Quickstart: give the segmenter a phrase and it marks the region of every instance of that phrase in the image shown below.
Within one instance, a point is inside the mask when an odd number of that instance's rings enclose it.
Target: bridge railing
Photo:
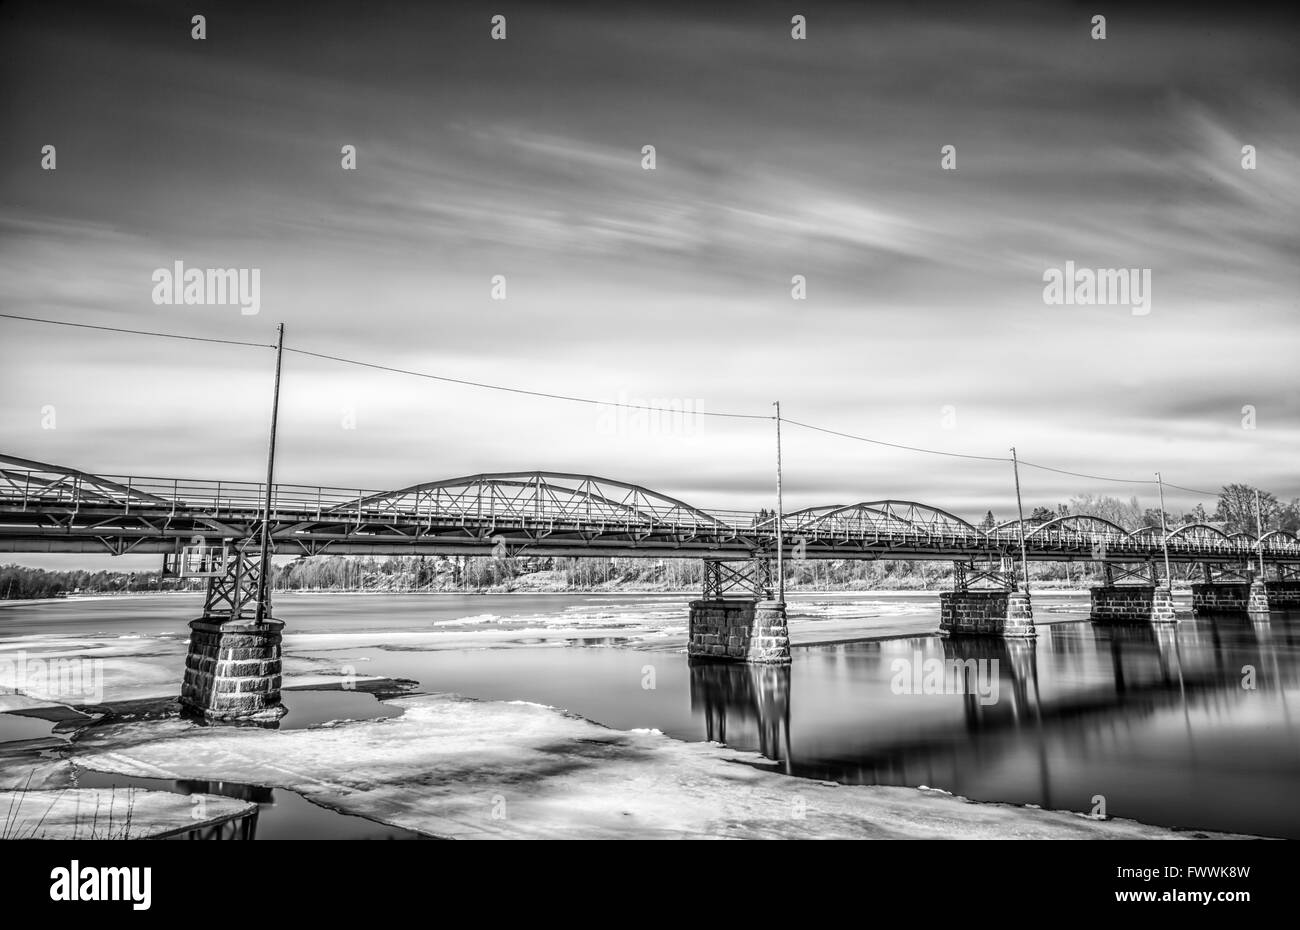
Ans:
[[[662,528],[692,534],[730,535],[773,541],[776,521],[772,515],[741,510],[675,511],[668,516],[652,508],[617,506],[592,513],[538,496],[525,505],[488,496],[471,508],[467,504],[430,495],[276,483],[272,500],[272,518],[325,522],[446,524],[457,523],[605,528],[621,527],[642,531]],[[265,495],[264,483],[136,476],[79,476],[31,470],[0,469],[0,503],[23,511],[50,508],[120,509],[126,513],[181,515],[244,521],[259,519]],[[951,526],[904,525],[885,519],[850,518],[829,522],[787,516],[782,522],[787,551],[796,547],[799,540],[846,540],[908,546],[1008,552],[1019,548],[1019,532],[1004,527],[989,531]],[[1157,557],[1163,549],[1160,532],[1136,534],[1092,533],[1044,528],[1031,532],[1025,543],[1030,552],[1076,552],[1085,558],[1103,549],[1112,559],[1123,554],[1145,559]],[[1257,555],[1261,546],[1251,538],[1175,535],[1172,527],[1167,542],[1171,554],[1183,559],[1246,559]],[[1276,537],[1263,543],[1265,557],[1300,559],[1300,540]]]
[[[23,509],[35,509],[42,506],[122,508],[126,512],[199,512],[213,516],[260,513],[264,505],[266,483],[252,482],[107,475],[84,479],[74,476],[52,476],[48,473],[33,471],[22,472],[6,469],[0,482],[0,500]],[[376,493],[371,491],[277,483],[274,488],[272,511],[297,514],[320,513]]]
[[[637,509],[636,505],[598,508],[594,513],[559,502],[531,498],[524,504],[488,495],[469,504],[432,494],[397,497],[390,491],[276,483],[272,497],[272,518],[297,517],[305,520],[373,522],[392,521],[438,522],[475,520],[600,526],[669,525],[661,513],[649,507]],[[87,480],[41,472],[5,469],[0,484],[0,501],[27,511],[45,507],[76,508],[120,508],[125,512],[183,514],[246,519],[259,517],[265,502],[265,483],[257,482],[104,475]],[[672,526],[698,533],[722,528],[749,533],[761,522],[753,512],[734,510],[683,513],[671,521]]]

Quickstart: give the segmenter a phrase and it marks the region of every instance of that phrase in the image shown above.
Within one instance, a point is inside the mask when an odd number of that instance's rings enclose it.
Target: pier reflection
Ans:
[[[1294,717],[1300,686],[1300,614],[1275,612],[1265,617],[1215,615],[1192,618],[1175,625],[1102,625],[1074,622],[1041,625],[1035,641],[969,637],[918,637],[800,649],[789,669],[710,664],[690,667],[691,706],[710,739],[764,754],[792,774],[847,783],[938,787],[974,799],[998,799],[1080,811],[1091,811],[1102,796],[1108,814],[1217,830],[1257,822],[1256,833],[1300,836],[1300,809],[1278,818],[1275,808],[1243,791],[1235,756],[1270,759],[1250,776],[1260,798],[1290,797],[1290,786],[1300,774],[1300,735]],[[917,669],[943,669],[942,678],[926,677]]]
[[[739,742],[753,744],[764,756],[784,763],[787,770],[791,757],[790,734],[790,665],[752,665],[693,660],[690,665],[690,691],[692,711],[704,718],[707,739],[720,743]]]

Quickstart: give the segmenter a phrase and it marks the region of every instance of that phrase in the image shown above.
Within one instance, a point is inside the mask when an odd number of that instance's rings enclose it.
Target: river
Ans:
[[[689,664],[682,648],[687,596],[634,594],[496,595],[288,595],[277,598],[276,614],[287,623],[285,655],[417,683],[418,690],[553,705],[616,729],[653,728],[685,741],[713,739],[772,758],[787,774],[851,784],[924,785],[974,799],[1107,814],[1167,826],[1300,838],[1300,628],[1300,616],[1275,613],[1266,622],[1240,617],[1191,618],[1180,598],[1183,621],[1173,627],[1108,627],[1087,621],[1087,595],[1036,595],[1039,636],[1034,642],[940,638],[936,594],[791,595],[792,664],[787,668]],[[158,640],[176,650],[199,603],[193,596],[70,600],[0,610],[0,642],[18,637]],[[296,692],[288,678],[286,726],[312,726],[370,696]],[[49,730],[30,718],[0,713],[0,742],[28,740]],[[921,676],[934,660],[965,663],[965,688]],[[309,829],[301,815],[296,822],[311,835],[331,834],[328,826]]]

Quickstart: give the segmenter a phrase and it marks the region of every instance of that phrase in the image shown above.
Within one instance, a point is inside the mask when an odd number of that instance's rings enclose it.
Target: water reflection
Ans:
[[[708,740],[723,743],[737,739],[753,741],[764,756],[788,764],[792,756],[790,741],[790,666],[747,665],[692,659],[690,663],[690,691],[692,712],[703,716]]]
[[[1300,742],[1291,705],[1300,691],[1296,614],[1273,613],[1267,619],[1229,616],[1200,617],[1172,626],[1063,623],[1042,627],[1037,641],[921,637],[801,649],[792,669],[707,665],[690,667],[691,707],[711,739],[763,753],[791,774],[841,782],[939,787],[967,797],[1087,811],[1103,796],[1108,814],[1170,825],[1300,837],[1300,807],[1292,789],[1300,770]],[[938,689],[918,676],[898,675],[916,665],[956,672]],[[975,688],[975,675],[990,676]]]
[[[217,824],[180,828],[164,839],[251,839],[264,840],[289,839],[412,840],[432,839],[427,835],[341,812],[315,804],[292,791],[236,782],[157,778],[106,773],[78,767],[74,785],[84,788],[98,788],[158,790],[185,795],[200,794],[215,795],[255,803],[258,807],[247,815],[229,819]]]

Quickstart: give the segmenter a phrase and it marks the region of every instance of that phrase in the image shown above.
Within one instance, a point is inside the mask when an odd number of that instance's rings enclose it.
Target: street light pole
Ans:
[[[1160,472],[1156,472],[1159,491],[1162,537],[1162,545],[1166,574],[1166,586],[1172,592],[1172,580],[1167,543],[1167,529],[1162,477]]]
[[[1013,465],[1019,520],[1018,522],[1022,569],[1025,593],[1029,594],[1029,580],[1026,551],[1023,510],[1018,469],[1018,459],[1015,447],[1011,447],[1013,458]]]
[[[284,336],[284,323],[279,323],[278,328],[277,348],[267,465],[267,470],[260,549],[258,592],[255,617],[256,622],[260,623],[267,617],[270,573],[270,529],[279,396]]]
[[[778,601],[784,604],[785,583],[783,565],[783,506],[781,440],[781,425],[780,402],[778,401],[773,403],[775,408],[777,466],[776,473],[777,506],[776,521],[777,545]]]

